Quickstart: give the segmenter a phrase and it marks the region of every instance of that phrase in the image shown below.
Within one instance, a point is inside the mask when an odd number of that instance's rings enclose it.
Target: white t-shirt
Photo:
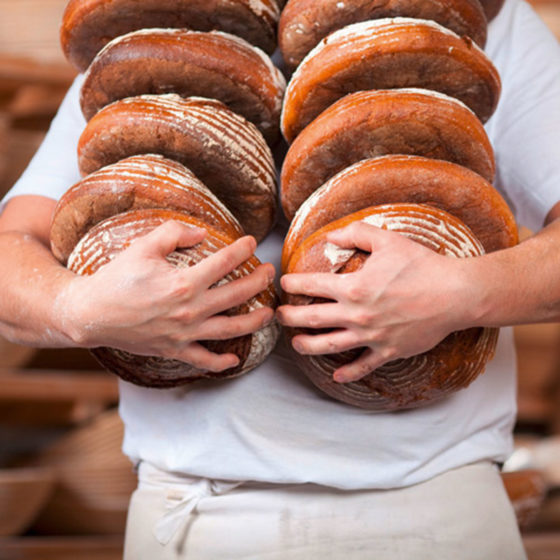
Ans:
[[[288,483],[312,482],[347,489],[399,487],[423,481],[449,469],[481,460],[503,461],[510,453],[512,428],[515,416],[515,359],[511,329],[502,329],[496,355],[483,374],[473,384],[440,402],[419,409],[389,413],[373,413],[342,404],[318,392],[295,366],[283,344],[257,369],[241,378],[164,390],[146,389],[121,381],[120,411],[125,424],[124,450],[134,462],[144,460],[169,471],[210,478]],[[498,109],[486,127],[496,152],[498,171],[496,186],[510,203],[520,224],[539,230],[548,211],[560,198],[560,49],[555,39],[524,0],[506,0],[503,10],[490,25],[486,50],[502,76],[503,92]],[[64,101],[46,139],[23,176],[4,200],[18,194],[41,194],[56,199],[79,178],[75,154],[77,141],[85,123],[78,107],[79,77]],[[284,232],[279,225],[258,247],[257,256],[278,266]]]

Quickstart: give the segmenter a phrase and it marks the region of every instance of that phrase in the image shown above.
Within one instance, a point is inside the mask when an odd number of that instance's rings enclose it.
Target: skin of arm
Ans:
[[[78,276],[64,268],[52,255],[49,248],[50,221],[56,202],[46,197],[28,195],[11,198],[0,216],[0,292],[3,296],[0,305],[0,334],[13,342],[42,347],[92,347],[109,346],[139,354],[161,356],[185,361],[198,368],[219,371],[235,366],[239,360],[234,354],[214,354],[198,344],[197,340],[224,339],[254,332],[270,321],[274,314],[272,309],[264,308],[236,317],[221,316],[217,314],[244,302],[267,287],[274,277],[274,268],[269,264],[260,265],[251,275],[216,288],[209,288],[252,255],[256,247],[254,238],[246,236],[190,268],[180,270],[170,266],[165,257],[176,248],[193,246],[204,238],[205,230],[189,228],[177,222],[168,222],[133,243],[112,261],[92,276]]]
[[[560,202],[547,215],[544,228],[537,234],[515,247],[474,258],[458,259],[440,255],[396,233],[358,222],[331,234],[328,241],[346,249],[358,248],[371,253],[360,271],[343,275],[320,273],[284,275],[281,279],[282,289],[288,293],[327,298],[335,302],[300,306],[285,305],[278,308],[277,317],[283,325],[295,327],[336,329],[326,334],[302,334],[294,337],[291,344],[298,353],[312,355],[334,353],[354,348],[366,347],[359,359],[334,371],[334,380],[343,383],[357,380],[389,361],[414,355],[431,349],[451,332],[475,326],[498,327],[519,324],[560,320]]]

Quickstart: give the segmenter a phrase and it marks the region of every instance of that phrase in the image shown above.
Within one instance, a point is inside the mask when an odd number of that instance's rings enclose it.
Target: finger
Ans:
[[[312,355],[331,354],[345,351],[364,345],[356,333],[346,329],[329,333],[316,335],[298,334],[292,340],[292,345],[298,353],[306,355]]]
[[[270,308],[267,307],[258,309],[246,314],[234,316],[215,316],[202,323],[197,331],[196,336],[201,340],[224,340],[254,333],[272,321],[274,317],[274,311]]]
[[[198,369],[214,372],[219,372],[237,366],[240,360],[235,354],[228,353],[222,354],[218,354],[210,351],[197,342],[191,342],[179,353],[172,358],[188,363]]]
[[[146,257],[165,257],[179,247],[190,247],[202,241],[207,233],[204,229],[178,222],[173,220],[169,220],[138,240],[136,246]]]
[[[216,283],[252,256],[256,248],[256,240],[251,236],[244,236],[233,243],[204,259],[194,266],[183,271],[184,274],[189,280],[194,276],[201,285],[208,287]]]
[[[380,228],[361,222],[355,222],[344,228],[330,232],[327,236],[328,241],[344,249],[352,249],[357,248],[370,253],[373,251],[375,245],[383,242],[388,236],[399,235],[393,232],[389,232]]]
[[[359,380],[387,362],[388,360],[383,358],[372,349],[368,347],[356,360],[337,369],[333,374],[334,381],[340,383],[346,383]]]
[[[338,300],[342,294],[342,276],[331,273],[298,273],[294,274],[287,274],[281,277],[281,286],[284,291],[293,294],[298,294],[324,298]]]
[[[294,327],[309,328],[328,328],[343,327],[348,325],[348,317],[344,307],[337,303],[324,303],[322,304],[316,304],[296,306],[286,305],[280,306],[277,310],[277,318],[282,325]]]
[[[267,288],[272,282],[274,278],[274,267],[270,264],[262,264],[249,275],[221,286],[212,289],[207,292],[204,297],[205,310],[208,316],[213,315],[245,303],[251,298],[255,296]]]

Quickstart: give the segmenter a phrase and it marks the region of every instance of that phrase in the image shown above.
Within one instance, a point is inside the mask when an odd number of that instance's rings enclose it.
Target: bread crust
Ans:
[[[199,98],[184,99],[179,96],[170,94],[155,96],[149,95],[123,99],[106,106],[89,121],[78,142],[78,164],[83,176],[130,156],[151,153],[160,154],[185,165],[218,197],[240,222],[246,232],[261,240],[270,230],[275,220],[276,206],[276,178],[272,155],[264,139],[256,127],[217,101]]]
[[[82,237],[96,224],[114,215],[131,210],[147,208],[161,208],[181,211],[206,223],[211,227],[235,239],[244,235],[242,227],[229,211],[193,173],[182,165],[158,155],[149,154],[130,157],[103,168],[87,176],[67,190],[58,202],[52,218],[50,234],[52,252],[59,261],[65,264],[71,252]]]
[[[276,0],[144,0],[140,3],[132,0],[70,0],[64,12],[60,33],[60,38],[63,50],[69,61],[81,71],[85,70],[99,51],[111,40],[132,31],[151,27],[193,29],[201,31],[209,31],[216,29],[236,35],[261,48],[270,55],[276,47],[276,27],[280,11]]]
[[[416,155],[453,162],[471,169],[479,174],[489,182],[493,180],[495,169],[493,150],[482,124],[468,108],[454,99],[424,89],[365,91],[351,94],[337,101],[312,122],[297,138],[287,152],[282,169],[281,180],[281,199],[285,215],[290,221],[305,199],[335,174],[360,160],[389,154]]]
[[[467,37],[461,38],[434,22],[407,18],[389,18],[350,25],[333,33],[323,40],[309,53],[293,75],[286,90],[281,119],[282,134],[290,143],[309,123],[334,102],[349,93],[366,90],[404,88],[423,88],[440,92],[463,101],[484,122],[492,115],[497,105],[501,89],[501,82],[497,71],[486,55]]]
[[[364,349],[352,350],[344,353],[315,356],[296,355],[301,369],[317,388],[336,399],[354,406],[374,411],[388,411],[418,407],[437,401],[467,386],[483,372],[485,365],[494,353],[498,334],[498,329],[472,328],[452,333],[432,349],[419,355],[390,362],[370,373],[359,381],[341,384],[334,381],[332,375],[337,368],[356,359]],[[360,269],[368,255],[360,251],[339,249],[326,241],[327,233],[344,227],[356,221],[366,221],[373,225],[398,232],[431,249],[450,257],[466,258],[483,254],[483,249],[470,230],[455,217],[431,206],[419,204],[389,204],[365,209],[330,223],[307,238],[289,260],[288,273],[320,272],[347,273]],[[284,302],[293,305],[304,305],[321,302],[305,296],[283,294]],[[314,332],[310,330],[287,328],[288,339],[302,332]]]
[[[75,248],[68,260],[68,268],[79,275],[92,275],[134,241],[169,220],[179,221],[189,227],[200,227],[208,230],[205,239],[194,247],[176,250],[168,256],[169,263],[181,268],[192,266],[201,260],[232,243],[232,239],[198,220],[181,212],[162,209],[143,209],[118,214],[99,223],[87,232]],[[200,341],[209,350],[220,353],[233,352],[240,358],[240,363],[233,368],[215,373],[197,369],[188,364],[176,360],[137,355],[111,348],[96,348],[92,352],[102,365],[125,380],[141,386],[160,388],[174,387],[207,378],[222,379],[240,376],[260,364],[273,349],[278,335],[278,326],[273,322],[253,334],[222,341]],[[227,311],[227,315],[243,314],[264,306],[275,307],[276,297],[272,285],[245,304]],[[257,257],[252,257],[217,284],[233,281],[251,273],[259,264]]]
[[[501,9],[504,3],[504,0],[480,0],[482,6],[486,16],[488,23],[497,16]]]
[[[282,11],[279,23],[278,35],[279,43],[284,59],[291,68],[295,68],[318,42],[332,32],[347,25],[368,20],[385,18],[406,17],[435,21],[460,36],[468,36],[483,49],[486,41],[487,31],[486,16],[478,0],[346,0],[342,3],[338,0],[290,0]]]
[[[428,204],[452,214],[467,225],[482,245],[486,253],[514,246],[518,241],[518,233],[515,220],[506,202],[494,187],[479,175],[462,166],[441,160],[435,160],[418,156],[390,155],[360,161],[338,173],[313,193],[298,210],[291,224],[283,245],[282,266],[286,271],[290,256],[312,233],[331,222],[365,208],[385,204],[407,203]]]
[[[115,100],[146,94],[176,93],[183,97],[202,96],[219,100],[257,126],[272,145],[277,139],[282,98],[285,90],[285,79],[266,54],[236,36],[220,32],[201,32],[177,29],[143,29],[114,39],[97,55],[87,71],[81,90],[81,107],[87,121],[99,110]]]

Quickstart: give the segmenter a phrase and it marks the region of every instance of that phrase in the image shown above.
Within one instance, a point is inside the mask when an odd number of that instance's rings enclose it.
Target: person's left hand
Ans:
[[[464,272],[467,259],[459,259],[441,255],[397,233],[384,230],[357,221],[348,227],[328,234],[328,241],[344,249],[358,248],[371,254],[360,270],[347,274],[317,273],[286,274],[280,279],[283,290],[289,293],[329,299],[333,302],[299,306],[283,305],[276,310],[279,321],[285,326],[316,329],[336,329],[326,334],[297,334],[292,341],[293,347],[301,354],[314,355],[336,353],[359,347],[366,348],[359,358],[334,372],[334,380],[342,383],[358,380],[387,362],[399,358],[405,358],[430,350],[451,332],[471,326],[468,286]]]

